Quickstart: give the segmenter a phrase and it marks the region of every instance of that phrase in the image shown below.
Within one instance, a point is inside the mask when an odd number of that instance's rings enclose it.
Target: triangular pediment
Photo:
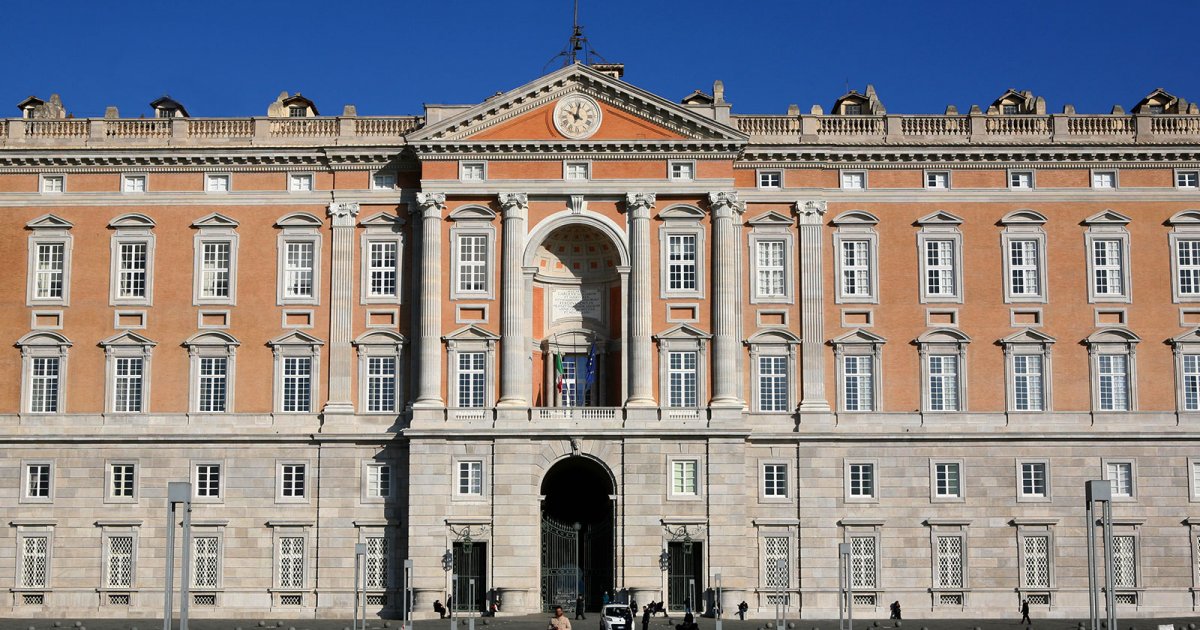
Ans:
[[[546,75],[532,82],[468,108],[442,108],[443,117],[407,136],[409,144],[460,142],[557,142],[575,144],[617,141],[696,141],[745,143],[748,137],[735,129],[699,114],[690,109],[611,77],[582,64],[574,64]],[[591,134],[581,138],[569,138],[556,128],[553,110],[560,99],[573,94],[584,95],[599,107],[599,124]]]
[[[1107,209],[1101,212],[1084,219],[1083,224],[1088,225],[1096,225],[1111,224],[1124,225],[1131,222],[1131,218],[1115,211]]]
[[[292,331],[266,342],[268,346],[318,346],[325,345],[323,341],[302,331]]]
[[[100,347],[115,346],[156,346],[155,342],[135,332],[129,331],[125,331],[109,337],[99,342]]]
[[[239,224],[236,220],[217,213],[211,213],[195,221],[192,225],[193,228],[236,228]]]
[[[73,227],[72,223],[62,218],[52,214],[45,214],[30,221],[26,224],[26,228],[35,230],[44,229],[69,229]]]
[[[790,226],[795,224],[795,220],[776,211],[769,211],[746,221],[748,225],[759,227]]]
[[[862,329],[856,329],[830,340],[830,344],[834,345],[849,344],[870,344],[877,345],[886,343],[886,339],[878,335]]]
[[[385,211],[381,211],[366,218],[361,221],[359,226],[392,229],[405,224],[405,219],[391,212]]]
[[[501,337],[493,332],[482,328],[476,325],[469,325],[458,329],[442,337],[444,341],[498,341]]]
[[[959,225],[963,223],[963,219],[955,215],[945,211],[938,211],[919,218],[916,222],[917,225],[925,226],[936,225]]]
[[[1026,328],[999,340],[1004,344],[1038,344],[1045,345],[1055,343],[1055,338],[1032,328]]]
[[[1200,343],[1200,328],[1195,328],[1175,337],[1171,338],[1169,341],[1172,345],[1183,344],[1195,344]]]
[[[706,339],[711,338],[710,334],[687,324],[679,324],[664,331],[654,336],[654,340],[683,339]]]

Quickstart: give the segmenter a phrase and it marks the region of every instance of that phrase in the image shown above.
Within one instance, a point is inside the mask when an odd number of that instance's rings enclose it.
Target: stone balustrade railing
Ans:
[[[363,144],[402,143],[405,135],[420,127],[425,122],[421,116],[397,117],[225,118],[77,119],[0,119],[0,147],[17,147],[168,146],[200,146],[208,144],[230,145]]]
[[[738,129],[750,136],[753,144],[782,145],[790,144],[815,145],[893,144],[902,145],[989,144],[1200,144],[1200,116],[1180,115],[1092,115],[1071,114],[991,116],[980,114],[964,115],[895,115],[861,116],[805,115],[734,115],[733,119]]]

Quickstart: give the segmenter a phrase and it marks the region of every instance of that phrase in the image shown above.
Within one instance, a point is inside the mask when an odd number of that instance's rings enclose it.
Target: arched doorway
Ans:
[[[615,557],[615,538],[613,497],[615,492],[609,471],[599,462],[583,456],[571,456],[556,463],[548,470],[541,484],[542,503],[541,516],[541,597],[543,609],[550,610],[558,604],[572,611],[577,595],[583,595],[588,608],[594,609],[600,604],[602,592],[613,588]]]

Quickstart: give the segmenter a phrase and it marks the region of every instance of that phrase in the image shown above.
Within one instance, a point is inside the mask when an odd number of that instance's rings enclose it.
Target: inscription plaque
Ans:
[[[565,287],[563,288],[555,288],[551,293],[551,320],[557,320],[567,318],[586,318],[598,320],[603,320],[602,288],[594,287]]]

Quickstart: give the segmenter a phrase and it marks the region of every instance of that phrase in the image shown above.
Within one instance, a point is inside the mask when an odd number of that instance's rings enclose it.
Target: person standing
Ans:
[[[1020,623],[1031,626],[1032,622],[1029,616],[1029,604],[1027,599],[1024,599],[1020,607],[1020,611],[1022,615],[1021,621]]]
[[[609,594],[607,590],[602,592],[602,606],[606,606],[610,603],[610,599]]]
[[[582,619],[586,620],[585,611],[585,607],[584,598],[582,594],[577,596],[575,603],[575,619],[577,620]]]
[[[748,603],[744,600],[739,603],[737,608],[738,612],[739,618],[744,621],[745,619],[745,615],[748,610]]]
[[[638,606],[636,600],[631,595],[629,603],[629,608],[632,616],[636,617],[638,613]]]
[[[572,630],[571,621],[563,614],[563,610],[561,606],[554,606],[554,616],[549,621],[547,630]]]
[[[644,606],[642,612],[642,617],[641,622],[642,626],[642,630],[649,630],[651,611],[650,606]]]

